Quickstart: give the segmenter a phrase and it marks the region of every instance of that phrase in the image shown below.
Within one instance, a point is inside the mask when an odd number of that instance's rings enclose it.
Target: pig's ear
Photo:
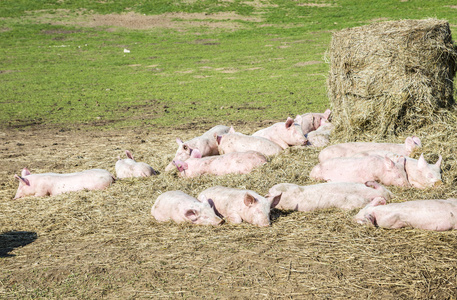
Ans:
[[[324,112],[323,116],[324,114],[324,118],[327,120],[330,120],[331,112],[331,111],[332,110],[328,109]]]
[[[376,226],[377,226],[375,217],[371,214],[365,214],[364,217],[367,221]]]
[[[14,177],[24,184],[30,186],[30,183],[28,179],[21,177],[15,174]]]
[[[412,152],[415,148],[420,147],[421,147],[421,142],[419,138],[415,136],[410,136],[412,137],[407,137],[405,141],[405,148],[410,152]]]
[[[244,204],[247,206],[251,206],[257,203],[259,201],[251,195],[252,194],[246,193],[244,199]]]
[[[406,165],[406,158],[403,156],[399,156],[397,160],[397,163],[404,166]]]
[[[428,165],[428,164],[423,155],[423,153],[421,153],[420,158],[418,160],[418,167],[419,169],[423,169],[427,167]]]
[[[391,168],[395,167],[395,163],[390,159],[386,156],[384,158],[384,162],[386,166],[386,167]]]
[[[230,133],[232,133],[230,134],[236,133],[234,128],[235,127],[231,126],[229,132]]]
[[[272,208],[276,207],[279,203],[282,195],[282,193],[278,195],[273,197],[270,207]]]
[[[192,222],[194,222],[198,220],[199,216],[199,212],[197,210],[193,209],[190,209],[185,212],[185,217],[189,219]]]
[[[294,123],[294,120],[292,118],[288,117],[285,123],[285,125],[286,129],[290,128]]]
[[[216,140],[218,145],[220,145],[222,138],[222,136],[221,135],[217,135],[216,133]]]
[[[295,122],[301,124],[302,118],[302,116],[301,115],[297,115],[294,120]]]
[[[370,202],[371,206],[373,206],[386,205],[386,201],[385,198],[381,197],[376,197]]]
[[[312,118],[313,116],[312,122],[314,130],[318,129],[320,127],[321,121],[320,121],[321,119],[316,117],[316,115],[315,117],[313,113]]]
[[[413,141],[416,146],[421,147],[421,141],[418,137],[414,136],[411,137]]]
[[[183,143],[183,142],[180,138],[176,138],[176,141],[178,145],[184,144]]]
[[[198,200],[203,203],[206,202],[208,202],[208,200],[206,196],[207,195],[201,194],[203,195],[199,196],[200,199],[197,198],[197,200]]]
[[[197,149],[191,149],[191,153],[190,157],[193,158],[201,158],[202,156],[201,152]]]
[[[435,167],[436,165],[439,169],[441,166],[442,161],[442,157],[440,154],[438,160],[435,164]]]
[[[125,150],[126,156],[130,159],[134,160],[133,155],[129,150]]]
[[[26,167],[22,169],[21,174],[22,177],[29,175],[31,175],[31,173]]]
[[[378,182],[374,181],[367,181],[366,183],[365,181],[365,186],[376,189],[380,188],[380,184]]]

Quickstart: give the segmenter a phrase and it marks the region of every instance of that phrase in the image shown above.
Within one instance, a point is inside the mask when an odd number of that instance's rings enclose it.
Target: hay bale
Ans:
[[[360,27],[345,29],[335,33],[332,38],[330,52],[330,61],[331,65],[328,80],[328,93],[332,108],[333,122],[336,126],[335,133],[354,139],[366,135],[381,137],[409,133],[438,120],[448,113],[454,106],[453,89],[453,81],[456,71],[457,49],[452,40],[448,21],[433,19],[425,20],[407,20],[383,22]]]

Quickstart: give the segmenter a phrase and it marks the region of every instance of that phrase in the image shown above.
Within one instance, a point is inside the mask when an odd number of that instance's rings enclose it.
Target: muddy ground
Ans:
[[[52,126],[39,126],[28,129],[5,129],[0,132],[0,198],[0,297],[11,298],[21,297],[68,298],[203,298],[226,299],[257,298],[312,298],[321,299],[338,298],[453,299],[457,297],[457,238],[454,232],[430,232],[412,229],[390,230],[360,226],[351,221],[356,211],[343,212],[335,209],[309,213],[273,211],[271,227],[259,228],[248,224],[208,227],[155,222],[150,215],[150,208],[159,194],[168,190],[180,189],[195,196],[205,188],[219,184],[227,186],[252,189],[264,195],[272,185],[281,182],[291,182],[304,185],[314,183],[307,176],[317,160],[318,150],[307,148],[288,149],[261,168],[248,175],[182,179],[163,171],[176,149],[175,136],[188,139],[204,132],[203,128],[185,129],[143,128],[131,130],[99,130],[85,127],[68,129]],[[26,166],[33,172],[72,172],[92,168],[103,168],[113,172],[116,159],[126,149],[132,150],[138,161],[146,161],[161,173],[151,178],[119,180],[105,191],[84,191],[51,197],[12,199],[18,184],[12,176]],[[422,197],[453,196],[453,187],[446,185],[437,190],[415,191],[391,188],[399,201]],[[250,134],[262,124],[245,124],[238,130]]]

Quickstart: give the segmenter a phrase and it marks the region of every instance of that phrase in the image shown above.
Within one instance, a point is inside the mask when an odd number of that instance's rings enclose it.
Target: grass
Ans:
[[[374,19],[418,18],[435,17],[448,19],[453,24],[457,24],[456,9],[447,7],[453,1],[390,1],[369,5],[362,1],[308,1],[323,6],[308,6],[306,1],[236,1],[230,2],[204,1],[153,1],[114,1],[94,2],[72,1],[3,1],[0,5],[0,22],[1,98],[0,126],[26,126],[37,123],[66,125],[83,124],[117,127],[148,125],[168,126],[189,124],[201,119],[211,123],[279,119],[306,111],[321,111],[328,106],[325,83],[328,66],[323,59],[333,30],[365,24]],[[107,27],[82,27],[77,25],[77,18],[94,13],[119,13],[134,11],[149,15],[173,12],[203,13],[210,14],[233,12],[241,16],[262,16],[257,21],[210,19],[200,26],[190,25],[182,20],[177,21],[179,30],[172,28],[156,28],[145,30],[121,29],[111,30]],[[66,21],[65,25],[57,25],[57,21]],[[224,25],[212,29],[211,24]]]

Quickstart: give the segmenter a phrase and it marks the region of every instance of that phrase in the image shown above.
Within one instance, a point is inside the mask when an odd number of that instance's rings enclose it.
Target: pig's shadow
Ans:
[[[289,210],[281,210],[274,208],[273,208],[270,213],[270,220],[273,222],[275,222],[277,219],[288,216],[289,215],[295,211]]]
[[[0,257],[12,257],[16,255],[7,253],[17,248],[25,246],[33,242],[37,239],[37,232],[21,231],[9,231],[0,234]]]

